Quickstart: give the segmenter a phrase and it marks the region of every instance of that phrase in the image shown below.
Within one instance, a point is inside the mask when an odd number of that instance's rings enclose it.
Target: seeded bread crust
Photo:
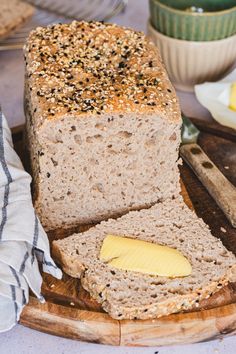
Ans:
[[[11,32],[23,23],[30,17],[32,16],[35,10],[35,8],[29,4],[19,0],[1,0],[0,3],[0,38],[4,38],[8,36]]]
[[[100,224],[86,232],[81,234],[76,234],[63,240],[53,241],[53,255],[63,268],[66,273],[81,280],[81,284],[102,307],[115,319],[144,319],[155,318],[182,311],[190,310],[199,306],[200,301],[207,298],[231,281],[236,281],[236,257],[223,246],[221,241],[212,236],[207,226],[180,200],[170,200],[156,205],[150,209],[137,212],[132,212],[116,220],[109,220]],[[171,279],[164,277],[157,277],[135,272],[121,271],[104,263],[99,260],[99,255],[102,243],[107,234],[132,237],[176,248],[188,258],[192,266],[192,273],[189,277]]]
[[[97,22],[74,22],[70,24],[58,24],[44,28],[40,27],[31,32],[24,48],[28,81],[31,93],[32,109],[37,108],[34,119],[37,126],[43,124],[44,120],[57,119],[64,115],[89,116],[95,113],[99,114],[103,113],[120,112],[154,113],[165,117],[166,121],[174,121],[178,123],[181,121],[179,107],[175,91],[169,80],[158,51],[154,45],[142,32],[138,32],[112,24],[105,24]]]

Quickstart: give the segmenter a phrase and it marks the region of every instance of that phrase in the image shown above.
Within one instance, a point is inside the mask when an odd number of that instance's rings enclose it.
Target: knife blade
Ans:
[[[236,188],[221,172],[197,143],[200,132],[194,124],[187,117],[183,116],[182,117],[183,122],[181,131],[182,143],[180,147],[180,154],[184,161],[188,164],[216,202],[230,222],[233,227],[236,227]]]

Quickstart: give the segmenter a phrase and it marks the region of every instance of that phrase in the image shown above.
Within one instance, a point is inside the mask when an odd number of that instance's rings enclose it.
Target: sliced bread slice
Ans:
[[[0,3],[0,38],[6,37],[9,33],[17,27],[27,19],[33,15],[34,11],[34,7],[20,0],[1,0]]]
[[[158,317],[197,307],[200,300],[207,298],[230,281],[235,281],[236,275],[236,257],[224,247],[220,240],[212,236],[209,229],[202,220],[180,200],[170,200],[157,204],[149,209],[138,211],[133,211],[116,220],[111,219],[102,223],[82,234],[75,234],[65,239],[53,242],[53,252],[55,257],[63,267],[64,271],[73,277],[80,278],[83,287],[90,292],[91,296],[96,299],[111,316],[116,319],[145,319]],[[192,275],[185,277],[172,278],[148,275],[135,272],[119,270],[99,260],[100,251],[104,238],[109,234],[134,238],[172,247],[177,249],[190,261],[192,268]]]

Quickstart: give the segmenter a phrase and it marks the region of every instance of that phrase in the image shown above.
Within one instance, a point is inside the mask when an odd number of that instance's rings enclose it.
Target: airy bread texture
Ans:
[[[161,200],[175,198],[179,192],[179,177],[177,163],[181,120],[179,108],[174,90],[167,76],[156,48],[142,33],[110,24],[77,22],[71,24],[55,25],[45,28],[38,28],[30,34],[25,50],[26,66],[26,81],[25,92],[28,140],[30,144],[30,150],[35,192],[35,206],[44,226],[48,230],[59,228],[68,228],[81,224],[88,224],[124,214],[131,210],[147,208]]]
[[[1,0],[0,3],[0,38],[6,37],[9,33],[21,24],[27,19],[33,15],[34,11],[34,7],[22,1],[18,0]]]
[[[90,292],[91,296],[98,301],[107,312],[115,319],[143,319],[154,318],[185,310],[189,310],[198,306],[200,300],[207,298],[229,282],[236,280],[236,257],[224,247],[220,240],[212,236],[208,228],[200,218],[185,205],[181,198],[160,203],[147,210],[133,211],[115,221],[111,219],[96,226],[81,234],[75,234],[65,239],[53,242],[53,254],[62,266],[64,271],[73,277],[80,278],[83,287]],[[104,239],[108,234],[129,237],[168,246],[179,250],[190,262],[192,266],[192,274],[186,277],[170,278],[119,270],[99,260],[100,250]]]

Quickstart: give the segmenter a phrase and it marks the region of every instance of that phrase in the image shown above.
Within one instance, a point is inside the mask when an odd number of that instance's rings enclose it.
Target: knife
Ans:
[[[183,123],[181,132],[182,142],[180,149],[180,154],[184,161],[188,164],[205,187],[209,193],[224,213],[234,228],[236,226],[236,188],[221,172],[205,153],[197,143],[197,140],[200,132],[192,122],[186,117],[182,116]]]

